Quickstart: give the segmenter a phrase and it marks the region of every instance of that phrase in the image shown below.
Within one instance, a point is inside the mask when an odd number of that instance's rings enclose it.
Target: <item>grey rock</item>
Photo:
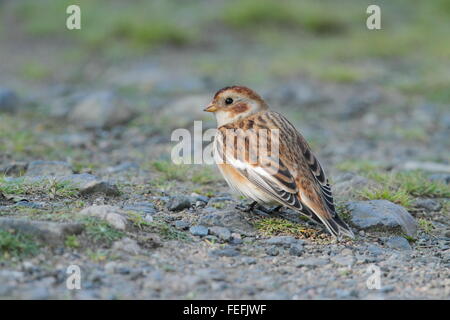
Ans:
[[[126,213],[124,212],[118,207],[106,205],[97,205],[99,206],[94,205],[86,208],[80,211],[78,214],[83,215],[96,217],[104,220],[114,227],[119,230],[125,230],[127,225]]]
[[[420,208],[427,209],[425,210],[432,211],[439,211],[442,207],[442,206],[438,201],[431,199],[417,199],[414,201],[414,205]]]
[[[171,211],[180,211],[191,207],[191,201],[190,197],[189,197],[181,195],[180,196],[176,196],[170,197],[168,202],[166,205],[167,209]]]
[[[60,246],[65,240],[68,235],[74,235],[79,234],[83,231],[84,227],[81,223],[62,223],[38,221],[24,219],[10,218],[0,218],[0,229],[7,230],[15,230],[22,233],[30,235],[52,246]]]
[[[98,128],[109,128],[126,123],[132,119],[135,115],[133,111],[123,99],[120,99],[114,92],[108,91],[99,91],[85,96],[78,104],[73,107],[68,116],[69,121],[70,121],[85,128],[93,129]]]
[[[122,239],[115,242],[114,243],[112,247],[113,250],[116,250],[128,253],[134,255],[140,254],[139,253],[141,249],[138,243],[134,240],[127,237]]]
[[[142,214],[154,215],[157,211],[153,203],[149,202],[138,202],[136,203],[130,204],[123,207],[123,210],[128,211],[133,211]]]
[[[257,263],[257,259],[256,259],[252,257],[251,257],[246,256],[242,257],[241,261],[245,264],[249,265],[253,265]]]
[[[181,220],[177,220],[176,222],[175,220],[175,227],[180,230],[185,230],[189,228],[189,223],[185,221]]]
[[[210,254],[214,256],[227,257],[234,257],[240,255],[239,251],[238,251],[234,248],[225,248],[223,249],[218,249],[210,251]]]
[[[297,261],[295,265],[298,267],[302,267],[305,266],[310,267],[314,267],[323,266],[329,263],[329,260],[324,258],[319,258],[312,257],[308,258],[303,258]]]
[[[233,232],[234,232],[250,236],[254,234],[254,227],[236,210],[218,210],[213,213],[202,216],[199,220],[199,223],[206,226],[220,226],[225,227]]]
[[[215,235],[220,239],[225,241],[229,241],[231,238],[231,232],[226,228],[224,227],[214,226],[209,229],[210,234]]]
[[[16,93],[13,91],[9,89],[5,88],[0,88],[0,113],[3,112],[7,112],[11,113],[17,111],[17,110],[19,106],[19,99]]]
[[[398,205],[386,200],[372,200],[368,201],[363,201],[347,202],[347,208],[351,214],[351,221],[356,227],[364,229],[375,227],[397,228],[398,227],[402,228],[409,236],[414,236],[417,230],[417,226],[416,222],[406,209]]]
[[[207,227],[200,225],[196,225],[198,226],[193,226],[189,228],[190,233],[195,236],[207,236],[209,231]]]
[[[28,167],[25,175],[30,177],[47,176],[60,176],[71,175],[73,172],[71,166],[67,162],[57,161],[42,161],[33,161],[28,164]]]
[[[294,244],[296,245],[292,245],[289,250],[289,254],[295,256],[301,256],[304,252],[305,250],[303,246],[302,245]]]
[[[335,264],[345,266],[352,266],[355,262],[355,260],[353,256],[349,255],[339,255],[331,257],[331,262],[332,260]]]
[[[276,246],[272,246],[268,248],[267,247],[265,251],[267,255],[272,256],[276,256],[280,254],[279,250]]]
[[[99,193],[104,194],[107,196],[118,196],[121,194],[117,186],[109,182],[105,181],[92,181],[83,186],[79,191],[81,195],[88,195],[97,194]]]
[[[432,181],[439,182],[447,184],[450,184],[450,173],[437,173],[430,175],[429,178]]]
[[[409,243],[404,237],[396,236],[387,240],[386,244],[389,248],[393,249],[402,250],[412,250],[412,248]]]

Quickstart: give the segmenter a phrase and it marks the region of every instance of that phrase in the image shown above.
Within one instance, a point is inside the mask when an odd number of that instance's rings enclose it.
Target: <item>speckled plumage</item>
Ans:
[[[248,88],[235,86],[222,89],[216,93],[212,102],[204,111],[215,112],[218,123],[218,130],[215,140],[215,158],[221,172],[231,189],[240,194],[260,203],[277,203],[295,210],[318,222],[323,223],[331,234],[335,236],[345,235],[353,237],[352,231],[339,217],[336,213],[330,186],[321,165],[313,154],[308,144],[304,138],[286,118],[279,113],[271,111],[261,97]],[[263,148],[261,144],[253,143],[260,138],[267,142]]]

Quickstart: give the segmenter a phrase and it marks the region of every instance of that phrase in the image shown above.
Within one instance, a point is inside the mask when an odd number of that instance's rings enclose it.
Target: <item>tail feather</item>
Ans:
[[[324,224],[330,233],[334,236],[338,238],[341,238],[341,236],[346,236],[351,238],[354,239],[354,234],[348,225],[336,214],[333,218],[329,219],[321,219]]]

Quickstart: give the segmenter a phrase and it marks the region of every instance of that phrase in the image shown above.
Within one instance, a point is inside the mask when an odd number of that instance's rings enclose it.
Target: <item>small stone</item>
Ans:
[[[384,249],[383,249],[378,246],[374,245],[370,245],[367,247],[367,251],[371,254],[375,256],[376,256],[384,254]]]
[[[9,89],[5,88],[0,88],[0,113],[3,112],[9,112],[11,113],[17,111],[17,109],[19,105],[19,99],[16,93],[13,91]]]
[[[347,208],[351,214],[351,222],[357,227],[364,229],[375,227],[401,228],[410,236],[414,236],[417,230],[417,226],[416,222],[409,212],[405,208],[386,200],[372,200],[368,201],[353,201],[347,203]]]
[[[124,238],[122,239],[117,241],[113,244],[112,249],[122,251],[131,254],[135,255],[139,254],[139,253],[141,249],[139,245],[135,240],[128,238]]]
[[[242,257],[241,261],[245,264],[250,265],[256,264],[257,263],[257,259],[253,258],[254,257],[250,257],[244,256],[246,257]]]
[[[233,248],[226,248],[224,249],[219,249],[213,250],[209,253],[214,256],[233,257],[240,255],[239,251]]]
[[[180,230],[187,230],[189,227],[189,223],[185,221],[181,220],[177,220],[176,222],[175,220],[175,227]]]
[[[71,175],[73,172],[71,166],[67,162],[57,161],[42,161],[33,161],[28,164],[28,167],[25,175],[30,177],[45,176],[60,176]]]
[[[312,257],[310,258],[304,258],[296,262],[296,266],[299,267],[305,266],[312,267],[323,266],[329,263],[329,261],[328,259],[320,258],[316,258]]]
[[[166,206],[168,210],[173,211],[180,211],[189,208],[191,205],[191,200],[189,197],[185,196],[175,196],[170,198]]]
[[[289,254],[295,256],[301,256],[303,254],[304,250],[303,246],[296,244],[298,245],[292,245],[289,250]]]
[[[213,235],[215,235],[220,239],[225,241],[229,241],[231,238],[231,233],[227,228],[216,226],[209,228],[209,232]]]
[[[113,91],[101,91],[99,92],[95,92],[84,97],[72,108],[68,116],[69,121],[88,129],[103,128],[111,128],[117,125],[124,124],[131,120],[135,115],[135,114],[128,104],[117,96]]]
[[[83,195],[88,195],[97,194],[99,193],[104,194],[107,196],[119,196],[120,192],[116,185],[110,183],[106,181],[94,181],[87,183],[84,187],[80,189],[80,194]]]
[[[139,203],[135,203],[127,205],[123,207],[123,210],[128,211],[133,211],[141,214],[152,215],[156,213],[157,212],[155,207],[153,203],[149,202],[137,202]]]
[[[255,230],[253,225],[244,218],[242,214],[237,214],[235,210],[214,210],[214,213],[205,215],[200,217],[199,223],[206,226],[221,226],[226,228],[234,232],[249,236],[253,235]]]
[[[104,220],[110,224],[110,225],[119,230],[126,230],[127,220],[125,214],[120,208],[114,206],[106,205],[101,205],[95,206],[95,205],[86,208],[79,212],[80,215],[84,215],[97,217]]]
[[[450,184],[450,173],[437,173],[429,176],[429,180],[436,182],[440,182],[446,184]]]
[[[405,250],[412,250],[412,248],[409,243],[404,237],[396,236],[391,238],[390,237],[386,243],[387,246],[392,249]]]
[[[279,249],[277,247],[273,246],[266,249],[266,254],[270,256],[275,256],[279,255]]]
[[[351,249],[346,248],[341,251],[341,255],[352,255],[353,253]]]
[[[351,255],[339,255],[331,257],[331,260],[336,264],[344,266],[350,266],[354,264],[355,260],[353,256]]]
[[[192,235],[197,236],[207,236],[209,231],[207,227],[200,225],[196,225],[198,226],[191,226],[189,230]]]
[[[439,211],[442,207],[442,206],[438,201],[431,199],[416,199],[414,202],[415,206],[421,208],[425,209],[429,211]]]

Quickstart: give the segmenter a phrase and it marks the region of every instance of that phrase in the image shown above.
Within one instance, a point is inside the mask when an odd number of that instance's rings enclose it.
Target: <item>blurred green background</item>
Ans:
[[[1,37],[0,60],[1,71],[16,74],[19,78],[34,81],[75,81],[86,80],[91,61],[98,66],[112,65],[125,59],[135,59],[151,56],[165,55],[169,52],[177,53],[177,63],[187,66],[205,75],[221,79],[225,82],[238,78],[240,83],[274,81],[268,77],[285,77],[302,74],[326,81],[351,83],[369,81],[410,94],[423,95],[432,101],[446,103],[450,102],[450,91],[448,85],[450,78],[450,1],[444,0],[425,1],[413,0],[383,1],[347,0],[343,1],[323,0],[300,1],[292,0],[224,0],[210,1],[174,0],[154,1],[84,0],[75,1],[57,0],[16,0],[0,2]],[[68,4],[79,4],[82,10],[82,30],[69,32],[65,27],[65,10]],[[371,4],[380,4],[382,13],[382,30],[372,32],[366,28],[366,8]],[[48,50],[44,58],[38,54]]]

